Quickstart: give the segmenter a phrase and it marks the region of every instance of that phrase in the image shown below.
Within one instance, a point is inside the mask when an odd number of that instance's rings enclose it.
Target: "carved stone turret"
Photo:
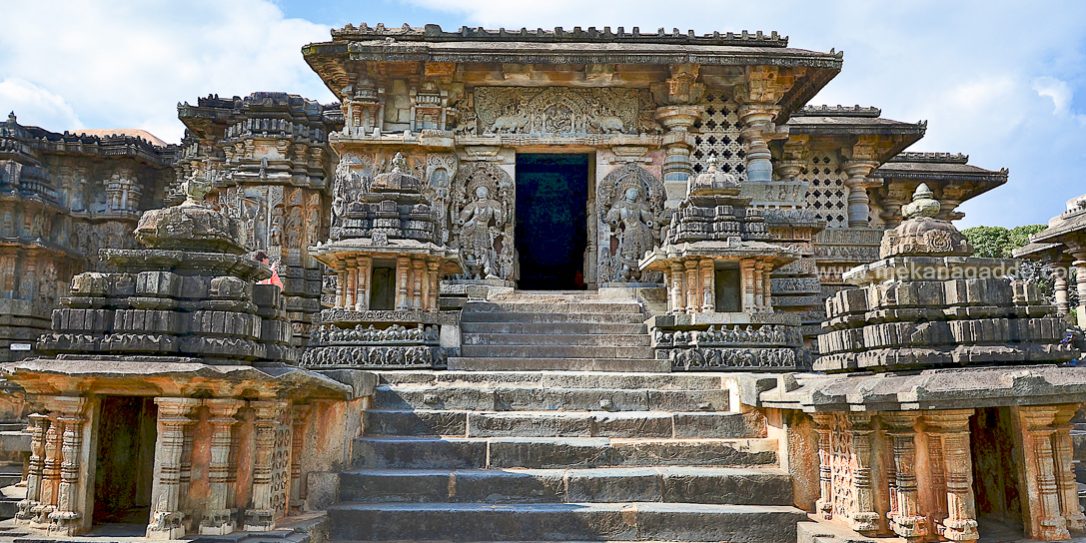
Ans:
[[[777,371],[798,369],[807,365],[800,349],[799,319],[793,314],[773,312],[771,274],[774,269],[795,260],[798,255],[788,248],[768,243],[769,236],[762,214],[750,205],[750,199],[741,196],[742,186],[734,175],[719,171],[715,157],[709,157],[707,170],[688,181],[687,195],[676,211],[662,246],[649,253],[640,263],[641,269],[663,272],[668,293],[668,314],[651,319],[657,356],[669,357],[675,370],[768,369]]]
[[[408,172],[405,158],[398,152],[392,161],[390,170],[375,176],[357,201],[346,205],[344,218],[334,241],[309,248],[312,254],[335,273],[338,279],[334,308],[322,311],[319,325],[302,360],[303,367],[431,368],[445,366],[445,352],[439,345],[441,318],[438,299],[441,278],[461,270],[458,252],[439,243],[434,211],[422,192],[422,181]]]

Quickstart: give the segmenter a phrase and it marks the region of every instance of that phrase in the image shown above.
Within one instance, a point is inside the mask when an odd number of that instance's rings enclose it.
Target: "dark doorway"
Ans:
[[[531,290],[569,290],[584,289],[584,256],[587,245],[587,211],[589,156],[581,154],[517,154],[516,171],[516,228],[515,241],[519,258],[520,274],[517,288]]]
[[[106,524],[148,524],[156,438],[157,408],[152,398],[107,396],[102,398],[97,433],[96,467],[95,471],[93,524],[97,525]]]

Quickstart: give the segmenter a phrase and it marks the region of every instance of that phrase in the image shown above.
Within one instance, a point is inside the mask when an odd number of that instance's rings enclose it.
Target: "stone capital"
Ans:
[[[931,432],[940,433],[956,433],[969,431],[969,418],[975,413],[975,409],[960,409],[956,410],[943,410],[924,413],[923,418],[924,424]]]

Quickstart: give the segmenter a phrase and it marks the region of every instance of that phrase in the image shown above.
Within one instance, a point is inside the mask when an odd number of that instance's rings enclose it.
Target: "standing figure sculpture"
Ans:
[[[610,227],[612,240],[611,255],[613,264],[611,281],[637,281],[640,277],[638,262],[646,252],[654,249],[654,237],[653,230],[655,226],[654,215],[651,208],[647,202],[641,201],[639,187],[630,187],[625,190],[622,198],[615,202],[606,215],[605,220]]]
[[[465,206],[458,217],[461,229],[462,256],[464,260],[466,276],[472,279],[494,279],[499,277],[496,242],[501,234],[505,219],[500,202],[490,198],[489,189],[485,186],[478,186],[475,190],[475,200]]]

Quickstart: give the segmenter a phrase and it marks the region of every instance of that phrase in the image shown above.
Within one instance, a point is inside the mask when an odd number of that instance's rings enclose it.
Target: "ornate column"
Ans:
[[[1086,251],[1074,253],[1075,260],[1072,264],[1076,271],[1076,279],[1079,302],[1076,312],[1079,326],[1086,327]]]
[[[686,311],[689,313],[695,313],[699,311],[700,303],[699,288],[698,265],[697,261],[692,260],[688,260],[684,262],[686,278],[685,276],[686,296]]]
[[[409,300],[408,287],[410,272],[410,259],[407,257],[398,257],[396,265],[396,287],[395,310],[409,310]]]
[[[357,276],[355,288],[356,293],[354,306],[356,310],[361,311],[369,310],[369,292],[371,276],[372,260],[370,256],[364,256],[357,259]]]
[[[411,287],[411,307],[415,310],[423,310],[423,287],[425,271],[425,263],[420,259],[412,259]]]
[[[58,397],[47,398],[46,404],[49,409],[58,412],[57,423],[62,427],[61,448],[60,481],[58,486],[56,508],[49,516],[50,522],[49,533],[64,536],[76,535],[81,529],[81,519],[85,513],[80,497],[87,481],[81,481],[80,475],[83,450],[83,425],[85,421],[83,414],[87,404],[86,397]]]
[[[32,526],[42,529],[49,526],[49,515],[56,509],[57,493],[61,476],[61,445],[62,431],[56,413],[49,411],[43,446],[44,455],[38,505],[32,506],[30,511],[33,515]]]
[[[879,515],[876,511],[872,481],[871,463],[872,459],[872,415],[868,413],[849,413],[847,417],[849,422],[849,431],[852,438],[853,460],[854,470],[852,483],[856,510],[852,512],[849,519],[850,527],[854,530],[868,536],[873,535],[879,529]]]
[[[1024,465],[1026,494],[1024,515],[1026,519],[1028,536],[1039,539],[1050,540],[1068,539],[1070,536],[1061,504],[1053,445],[1055,430],[1053,426],[1059,408],[1055,406],[1023,406],[1017,408],[1022,434],[1022,447],[1024,455]]]
[[[209,410],[208,422],[213,430],[210,442],[210,458],[208,466],[209,495],[207,499],[205,514],[199,526],[199,534],[222,535],[235,531],[234,510],[230,501],[232,486],[236,480],[231,462],[235,445],[234,428],[237,422],[235,414],[246,403],[242,400],[217,398],[203,401]]]
[[[880,185],[881,181],[874,180],[868,177],[879,164],[872,160],[854,160],[846,161],[843,166],[848,176],[844,183],[848,189],[848,221],[850,227],[865,227],[869,226],[870,210],[870,200],[867,189]]]
[[[250,405],[255,413],[254,426],[254,456],[252,468],[252,487],[250,507],[245,511],[245,531],[266,531],[274,528],[275,514],[272,483],[273,469],[272,465],[275,449],[276,434],[280,424],[280,418],[288,405],[286,401],[278,400],[251,401]]]
[[[307,424],[311,406],[307,404],[294,404],[292,411],[292,438],[290,480],[290,511],[301,511],[305,496],[303,485],[301,461],[304,451]]]
[[[741,310],[745,312],[750,312],[755,310],[755,277],[754,262],[748,259],[740,262],[741,287],[742,291],[742,305]]]
[[[765,299],[766,295],[765,290],[765,263],[759,260],[754,263],[754,271],[755,309],[758,311],[763,311],[765,307]]]
[[[672,262],[669,273],[670,277],[669,292],[671,300],[669,309],[673,313],[681,313],[685,312],[685,304],[684,279],[685,275],[683,265],[679,262]]]
[[[345,298],[344,307],[348,309],[357,308],[357,300],[356,296],[358,291],[357,286],[357,279],[358,277],[356,265],[353,259],[348,259],[344,262],[346,273],[347,284],[345,290]]]
[[[738,113],[743,126],[740,133],[744,140],[746,168],[746,180],[752,182],[772,182],[773,168],[768,142],[777,132],[776,127],[773,121],[780,109],[777,105],[769,103],[746,103],[739,107]]]
[[[655,117],[667,131],[663,138],[663,146],[665,150],[665,157],[662,170],[666,197],[665,207],[670,208],[677,207],[685,197],[689,177],[693,175],[693,167],[690,157],[691,151],[695,145],[695,138],[690,132],[691,127],[701,115],[704,108],[699,105],[671,105],[657,108]]]
[[[346,298],[347,286],[347,272],[342,270],[337,272],[337,276],[335,298],[335,304],[337,308],[347,308]]]
[[[1071,420],[1075,416],[1077,405],[1069,404],[1059,406],[1054,422],[1054,447],[1056,474],[1056,479],[1060,498],[1061,512],[1067,523],[1067,527],[1070,532],[1080,533],[1086,530],[1086,517],[1083,513],[1078,497],[1077,482],[1073,462],[1073,443],[1070,433],[1072,425]]]
[[[435,261],[431,261],[427,263],[427,271],[428,277],[427,284],[429,285],[428,306],[428,311],[439,311],[439,305],[440,282],[439,271],[439,263]]]
[[[832,467],[831,435],[834,417],[831,413],[813,413],[812,416],[818,436],[819,480],[820,497],[816,502],[816,514],[827,521],[833,518],[833,491],[832,482],[833,478]]]
[[[26,498],[18,503],[19,511],[16,515],[16,524],[28,523],[34,516],[33,509],[39,507],[42,482],[43,468],[45,457],[45,447],[46,431],[50,424],[49,419],[45,414],[35,413],[28,416],[29,421],[28,430],[31,437],[31,449],[28,463],[27,480],[27,491]]]
[[[919,414],[914,412],[886,412],[881,415],[888,428],[887,432],[892,442],[892,448],[894,472],[894,498],[896,502],[891,519],[891,527],[896,534],[911,541],[919,540],[928,533],[925,515],[921,514],[919,505],[917,481],[915,470],[916,462],[915,425]]]
[[[934,436],[943,443],[943,469],[946,487],[947,515],[942,524],[941,535],[952,541],[972,541],[980,538],[977,529],[975,499],[972,488],[973,481],[969,429],[969,418],[975,412],[971,409],[932,411],[923,415],[928,434]]]
[[[152,539],[176,539],[185,535],[184,520],[184,513],[180,508],[182,463],[187,433],[193,421],[190,417],[191,412],[200,405],[200,400],[192,398],[177,398],[162,397],[154,399],[158,407],[157,436],[155,451],[154,478],[152,490],[150,523],[145,536]]]
[[[430,300],[431,296],[431,275],[429,269],[430,262],[425,260],[419,260],[421,268],[420,271],[421,282],[420,297],[420,305],[418,309],[425,312],[431,310]]]
[[[928,453],[929,465],[939,467],[930,469],[927,485],[930,489],[931,495],[940,497],[934,505],[935,509],[929,512],[930,523],[932,527],[942,524],[947,516],[947,500],[942,498],[947,493],[945,468],[944,447],[941,435],[926,432],[925,437],[928,443]]]
[[[701,286],[702,298],[701,310],[704,312],[715,312],[715,265],[713,260],[709,259],[703,259],[700,263]]]

